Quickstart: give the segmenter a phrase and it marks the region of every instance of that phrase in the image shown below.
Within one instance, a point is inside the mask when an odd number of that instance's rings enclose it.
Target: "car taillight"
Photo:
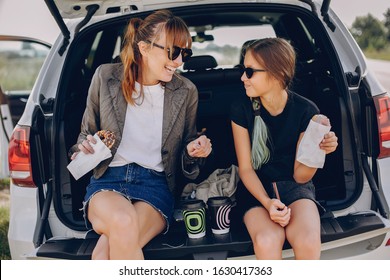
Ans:
[[[31,159],[30,152],[30,145],[29,141],[30,131],[30,127],[20,126],[16,126],[11,137],[9,144],[8,156],[10,176],[14,184],[23,187],[35,187],[32,177]]]
[[[390,96],[387,94],[382,94],[384,95],[375,96],[374,101],[376,109],[379,134],[379,153],[378,158],[382,158],[390,156]]]

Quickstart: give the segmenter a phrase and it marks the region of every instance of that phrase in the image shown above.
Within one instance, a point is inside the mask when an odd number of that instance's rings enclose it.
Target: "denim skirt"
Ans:
[[[145,168],[134,163],[118,167],[109,167],[103,175],[98,180],[91,176],[90,183],[87,187],[83,205],[84,217],[87,229],[92,229],[92,226],[88,219],[87,210],[88,212],[88,204],[91,198],[97,193],[103,191],[113,191],[122,195],[131,202],[142,201],[148,203],[158,211],[162,215],[166,222],[165,234],[168,231],[169,225],[173,218],[174,200],[173,196],[168,187],[165,172],[158,172],[154,170]]]

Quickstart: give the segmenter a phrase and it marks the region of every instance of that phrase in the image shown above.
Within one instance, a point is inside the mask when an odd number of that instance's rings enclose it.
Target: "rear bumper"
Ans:
[[[25,188],[17,187],[11,183],[10,190],[10,217],[8,235],[8,240],[12,259],[26,259],[28,254],[29,254],[35,250],[33,242],[33,237],[38,217],[37,198],[37,188]]]

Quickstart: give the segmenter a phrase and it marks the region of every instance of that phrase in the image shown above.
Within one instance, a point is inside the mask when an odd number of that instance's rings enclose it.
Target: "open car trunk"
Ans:
[[[162,235],[157,237],[144,247],[144,255],[146,259],[201,259],[205,260],[212,259],[224,259],[252,255],[254,254],[251,239],[244,228],[233,228],[229,234],[218,236],[210,234],[203,238],[197,240],[188,238],[184,226],[181,222],[174,225],[167,235]],[[321,237],[323,243],[345,239],[349,237],[361,238],[360,244],[357,249],[362,253],[366,252],[381,245],[385,237],[387,230],[380,217],[372,213],[350,215],[337,218],[333,217],[323,217],[321,220]],[[56,240],[55,238],[42,245],[37,252],[37,257],[49,258],[72,259],[90,259],[92,254],[93,249],[98,239],[98,235],[93,232],[89,232],[85,238],[62,239]],[[331,258],[333,252],[324,250],[322,253],[322,258]],[[338,247],[337,250],[345,250],[353,241],[345,242],[344,247]],[[283,248],[286,250],[291,248],[287,242]],[[291,254],[286,254],[286,257],[291,257]],[[365,233],[372,233],[366,236]]]
[[[377,204],[369,199],[367,209],[356,213],[347,209],[358,200],[362,193],[371,191],[362,178],[373,174],[363,174],[362,142],[355,140],[360,137],[360,128],[365,126],[360,106],[368,98],[365,90],[357,90],[353,100],[349,98],[348,84],[334,49],[324,28],[316,14],[304,8],[281,5],[266,5],[236,4],[181,8],[172,10],[184,19],[192,30],[206,25],[249,26],[260,25],[272,28],[276,36],[288,39],[297,50],[297,70],[292,90],[315,102],[321,112],[331,120],[332,129],[338,137],[339,145],[335,152],[327,156],[324,168],[319,170],[313,180],[316,187],[317,200],[328,210],[321,218],[321,234],[323,245],[323,258],[332,257],[332,250],[342,250],[358,239],[358,249],[363,253],[381,244],[390,227],[377,211]],[[78,237],[70,238],[53,234],[53,238],[47,238],[37,251],[36,256],[41,257],[72,259],[89,259],[98,237],[94,232],[87,232],[80,209],[91,173],[76,181],[66,169],[68,162],[67,151],[76,142],[90,82],[95,69],[103,63],[113,63],[117,61],[123,34],[129,16],[123,16],[105,23],[85,28],[78,34],[67,53],[68,59],[63,72],[55,105],[56,114],[53,120],[54,134],[53,198],[52,208],[65,226],[80,233]],[[213,155],[208,161],[196,182],[201,182],[216,169],[227,168],[236,163],[229,115],[230,105],[236,98],[245,94],[238,69],[233,64],[212,69],[201,68],[182,70],[181,74],[194,82],[199,92],[198,130],[205,129],[213,144]],[[253,254],[252,244],[241,219],[232,215],[231,232],[221,237],[213,236],[209,229],[207,236],[198,240],[188,240],[182,220],[175,222],[167,234],[158,236],[144,247],[145,257],[151,259],[217,259],[234,258]],[[181,190],[189,181],[179,177],[177,184]],[[290,257],[290,245],[285,243],[285,258]],[[253,39],[261,38],[262,34],[252,34]],[[367,105],[366,111],[374,110]],[[146,16],[145,12],[136,16]],[[180,191],[175,198],[180,199]],[[342,242],[335,246],[335,242]]]

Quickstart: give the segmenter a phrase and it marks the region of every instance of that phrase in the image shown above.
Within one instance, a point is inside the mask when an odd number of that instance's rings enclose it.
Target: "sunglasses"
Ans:
[[[168,53],[168,58],[171,60],[175,60],[181,53],[182,57],[182,61],[184,62],[188,61],[188,60],[192,55],[193,54],[191,49],[176,47],[178,46],[173,46],[173,48],[171,49],[167,49]],[[154,43],[153,44],[149,41],[145,41],[152,45],[164,50],[166,49],[166,48],[158,44]]]
[[[265,72],[268,70],[261,69],[257,69],[249,68],[251,67],[246,68],[242,65],[240,68],[240,70],[241,76],[244,72],[245,73],[248,79],[252,79],[250,78],[253,76],[254,72]]]

